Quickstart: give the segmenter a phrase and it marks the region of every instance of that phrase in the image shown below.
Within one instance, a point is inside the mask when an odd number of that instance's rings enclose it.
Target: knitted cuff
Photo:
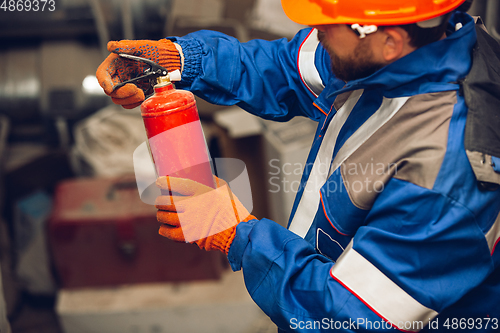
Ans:
[[[236,226],[234,226],[230,228],[216,234],[208,238],[212,238],[210,242],[206,242],[209,243],[209,246],[211,248],[206,250],[218,250],[226,254],[227,256],[227,254],[236,234]]]
[[[159,65],[166,68],[170,72],[176,70],[181,70],[181,62],[180,55],[176,47],[171,41],[166,39],[160,40],[161,44],[158,61]]]
[[[201,68],[202,46],[198,40],[192,39],[176,39],[175,42],[181,46],[184,57],[184,67],[182,73],[182,79],[181,83],[184,85],[190,85],[194,80],[201,72]]]
[[[211,247],[225,253],[227,255],[234,239],[236,235],[236,225],[219,233],[213,236]],[[241,222],[247,222],[251,220],[256,220],[256,216],[250,215]]]

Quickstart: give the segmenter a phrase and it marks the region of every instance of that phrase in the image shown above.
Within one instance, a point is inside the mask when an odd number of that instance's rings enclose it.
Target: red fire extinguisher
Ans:
[[[154,93],[141,104],[141,111],[148,139],[148,147],[158,176],[172,176],[191,179],[211,187],[215,188],[210,160],[198,113],[194,96],[191,92],[175,88],[171,81],[176,76],[180,77],[180,73],[169,73],[166,69],[147,59],[120,53],[120,56],[145,63],[151,67],[145,71],[144,75],[122,83],[115,88],[131,82],[147,79],[155,79],[156,83],[153,88]]]

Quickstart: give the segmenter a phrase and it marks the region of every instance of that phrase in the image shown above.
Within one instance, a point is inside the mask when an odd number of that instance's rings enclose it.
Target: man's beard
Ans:
[[[319,31],[318,34],[318,38],[321,43],[328,53],[331,59],[331,64],[332,70],[336,77],[346,82],[367,77],[371,75],[384,66],[383,64],[375,63],[373,60],[373,52],[369,47],[368,43],[364,40],[359,43],[354,50],[354,54],[349,57],[342,58],[335,53],[325,42],[323,32]]]

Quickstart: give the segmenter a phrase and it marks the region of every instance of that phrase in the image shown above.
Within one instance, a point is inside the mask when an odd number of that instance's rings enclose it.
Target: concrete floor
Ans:
[[[277,329],[270,319],[253,303],[244,286],[241,271],[235,273],[228,270],[223,275],[221,280],[174,284],[170,283],[127,285],[104,288],[92,288],[59,291],[57,298],[47,297],[35,297],[25,294],[19,298],[18,304],[10,319],[12,333],[152,333],[178,332],[187,333],[200,331],[218,333],[228,332],[249,333],[275,333]]]
[[[49,307],[30,304],[24,304],[14,319],[11,324],[12,333],[64,333],[59,324],[57,316],[53,308]],[[245,333],[277,333],[277,328],[268,317],[262,314]]]

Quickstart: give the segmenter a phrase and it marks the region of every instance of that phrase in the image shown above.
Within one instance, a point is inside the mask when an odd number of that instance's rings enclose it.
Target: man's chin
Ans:
[[[342,65],[336,65],[332,63],[331,67],[334,74],[337,78],[345,82],[347,82],[362,79],[368,77],[372,75],[384,66],[377,64],[367,64],[364,66],[359,66],[355,67],[348,64]]]

